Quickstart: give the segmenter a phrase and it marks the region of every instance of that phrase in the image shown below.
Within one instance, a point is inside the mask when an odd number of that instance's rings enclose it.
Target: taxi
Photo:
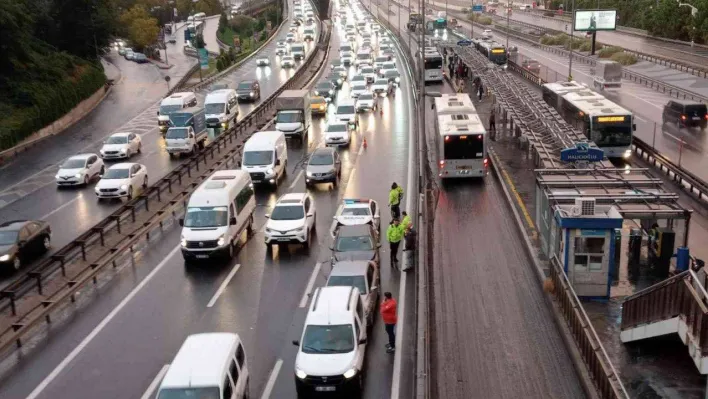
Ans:
[[[380,210],[377,202],[371,199],[356,199],[351,198],[344,199],[338,208],[333,218],[333,222],[329,233],[334,237],[339,226],[346,225],[361,225],[368,224],[372,225],[375,230],[380,233]]]
[[[326,115],[327,111],[327,102],[325,98],[320,96],[311,96],[310,109],[312,115]]]

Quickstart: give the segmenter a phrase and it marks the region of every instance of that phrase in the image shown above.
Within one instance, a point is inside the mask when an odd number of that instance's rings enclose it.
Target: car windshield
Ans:
[[[166,139],[184,139],[188,137],[188,128],[178,128],[172,127],[174,128],[169,128],[165,136]]]
[[[314,153],[310,158],[309,164],[312,165],[318,165],[316,166],[325,165],[333,165],[333,158],[331,154],[329,153]]]
[[[301,205],[279,205],[274,208],[270,217],[271,220],[299,220],[305,218],[304,209]]]
[[[200,387],[196,388],[171,388],[161,389],[158,395],[158,399],[220,399],[221,393],[218,387]]]
[[[130,174],[130,170],[127,168],[109,168],[102,177],[102,179],[123,179],[128,178]]]
[[[377,85],[386,85],[388,84],[388,80],[386,79],[377,79],[374,84]]]
[[[355,84],[352,88],[353,91],[365,91],[366,89],[366,85],[358,84],[356,86]]]
[[[327,82],[320,82],[316,87],[317,90],[324,91],[330,90],[332,87],[331,83]]]
[[[394,77],[400,77],[400,75],[397,71],[393,70],[390,70],[385,72],[385,76],[389,78]]]
[[[223,103],[207,103],[209,104],[205,104],[205,113],[208,114],[220,114],[225,112],[225,104]]]
[[[219,206],[217,207],[188,207],[185,215],[184,226],[192,228],[200,228],[226,226],[227,224],[228,209],[224,206]]]
[[[352,237],[346,236],[348,237],[338,237],[335,248],[337,252],[364,251],[369,251],[373,250],[373,244],[371,238],[368,236]]]
[[[359,54],[357,55],[357,59],[362,60],[366,60],[370,58],[370,55],[365,53],[361,54]]]
[[[243,165],[250,166],[257,166],[268,165],[272,164],[273,160],[273,151],[245,151],[243,157]]]
[[[248,82],[241,82],[238,86],[237,88],[240,90],[251,90],[252,88],[252,83]]]
[[[336,113],[337,114],[345,114],[343,115],[349,114],[353,114],[357,111],[355,111],[355,107],[352,105],[342,105],[337,108]]]
[[[366,79],[365,77],[361,75],[356,75],[358,76],[354,76],[351,81],[352,81],[352,83],[359,81],[365,81]]]
[[[128,143],[128,137],[126,136],[110,136],[105,142],[105,144],[124,144]]]
[[[370,216],[370,212],[368,206],[367,208],[361,207],[357,207],[355,208],[344,208],[341,213],[342,216]]]
[[[337,59],[336,59],[331,62],[331,65],[335,67],[336,67],[340,65],[341,65],[341,60]]]
[[[302,345],[302,352],[309,354],[324,354],[347,353],[354,351],[354,333],[351,325],[346,324],[344,325],[308,325],[305,330]]]
[[[19,232],[20,231],[0,231],[0,245],[11,245],[16,243]]]
[[[366,67],[368,68],[362,68],[361,73],[364,74],[373,74],[374,72],[373,68],[372,68]]]
[[[372,94],[364,93],[366,94],[361,94],[358,99],[361,100],[372,100],[374,99]]]
[[[178,111],[182,109],[182,105],[178,104],[173,104],[175,105],[164,105],[160,106],[160,110],[159,111],[161,115],[168,115],[174,112]]]
[[[276,117],[276,123],[297,123],[302,121],[302,116],[301,112],[279,112]]]
[[[73,169],[84,168],[86,161],[85,159],[68,159],[62,164],[60,168],[63,169]]]
[[[361,294],[367,294],[366,285],[366,281],[364,276],[341,276],[331,275],[327,283],[327,286],[337,286],[356,287]]]
[[[329,132],[347,132],[347,128],[348,129],[346,124],[334,124],[328,126],[326,131]],[[331,162],[327,163],[330,164],[331,164]]]
[[[316,98],[312,98],[311,101],[312,104],[326,104],[326,100],[322,97],[314,97]]]

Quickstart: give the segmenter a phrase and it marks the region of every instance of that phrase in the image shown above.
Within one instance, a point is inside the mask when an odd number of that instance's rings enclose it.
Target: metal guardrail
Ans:
[[[235,159],[241,146],[237,141],[245,139],[246,133],[256,131],[259,127],[256,122],[274,113],[275,99],[284,90],[299,86],[321,46],[311,53],[295,75],[254,109],[251,113],[197,154],[145,190],[138,196],[122,206],[108,217],[31,269],[0,292],[0,308],[7,313],[9,307],[11,323],[0,330],[0,353],[5,352],[14,344],[21,346],[23,336],[44,321],[51,323],[51,314],[74,301],[76,292],[89,283],[97,284],[97,274],[110,265],[114,265],[142,239],[150,239],[150,233],[162,228],[163,219],[175,214],[203,178],[207,177],[217,168]],[[320,42],[328,46],[331,35],[329,31],[320,36]],[[67,276],[67,269],[73,265],[81,268],[72,276]],[[55,277],[58,272],[67,280],[58,285]],[[324,57],[320,65],[311,72],[315,73],[326,62]],[[30,298],[24,298],[35,289]],[[27,304],[23,303],[22,299],[28,299]]]
[[[591,322],[573,288],[559,260],[554,256],[550,263],[550,275],[554,288],[552,293],[565,319],[578,348],[601,398],[606,399],[630,399],[624,387]]]

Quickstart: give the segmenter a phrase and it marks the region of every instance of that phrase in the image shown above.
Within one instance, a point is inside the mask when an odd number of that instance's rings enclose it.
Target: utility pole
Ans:
[[[572,0],[571,18],[570,33],[570,47],[569,58],[568,81],[573,81],[572,72],[573,51],[574,29],[574,18],[575,4],[575,0]]]
[[[506,35],[506,50],[508,53],[509,45],[509,41],[510,21],[510,17],[512,4],[511,0],[508,0],[507,13]]]

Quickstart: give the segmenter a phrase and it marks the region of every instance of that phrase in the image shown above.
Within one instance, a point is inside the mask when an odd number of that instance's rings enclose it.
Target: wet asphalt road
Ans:
[[[89,187],[57,188],[54,179],[58,167],[51,166],[32,180],[44,179],[43,183],[29,185],[25,188],[28,193],[19,200],[0,209],[0,221],[21,218],[47,220],[54,228],[52,246],[56,249],[60,248],[113,212],[123,203],[119,200],[98,202],[93,191],[94,182]],[[98,152],[104,136],[114,131],[132,131],[138,133],[142,140],[142,154],[136,154],[129,161],[141,163],[147,167],[150,184],[154,183],[179,165],[185,158],[170,158],[164,148],[164,141],[159,132],[156,113],[159,106],[159,93],[157,102],[153,99],[149,104],[141,104],[140,113],[119,127],[109,130],[102,130],[86,142],[84,152]],[[261,83],[261,97],[266,98],[277,89],[294,74],[296,69],[281,69],[275,53],[276,41],[285,37],[287,29],[280,32],[280,36],[263,48],[260,54],[267,56],[273,61],[271,67],[256,67],[254,56],[241,66],[215,83],[225,83],[234,88],[241,80],[258,79]],[[59,149],[52,147],[45,148],[48,154],[57,156],[60,160],[69,155],[79,152],[80,145],[73,145]],[[239,105],[239,120],[257,106],[260,100],[253,103],[243,103]],[[202,104],[209,87],[197,92],[198,101]],[[10,164],[9,170],[22,169],[24,164]],[[5,277],[5,281],[0,282],[0,288],[10,280]],[[310,49],[315,45],[310,42],[305,48]],[[108,166],[114,162],[105,162]],[[105,112],[115,112],[109,109]]]
[[[434,216],[434,277],[433,282],[434,332],[430,337],[435,343],[433,379],[435,383],[434,397],[439,398],[583,398],[584,394],[570,358],[544,299],[543,293],[517,233],[517,227],[498,183],[490,174],[483,182],[459,180],[442,186]],[[426,134],[435,135],[434,112],[426,105]],[[429,90],[453,93],[449,85],[432,85]],[[392,24],[397,27],[398,8],[392,4]],[[418,48],[413,41],[412,50]],[[408,38],[404,28],[404,40]]]
[[[305,145],[288,142],[288,175],[275,192],[267,189],[257,189],[256,234],[245,241],[239,254],[227,265],[186,270],[178,250],[179,228],[173,226],[151,246],[140,251],[134,264],[124,266],[100,293],[86,292],[80,310],[67,314],[67,323],[55,326],[50,339],[38,337],[1,365],[0,397],[16,398],[25,397],[49,375],[72,350],[77,351],[34,398],[140,398],[164,365],[168,364],[187,335],[207,331],[236,331],[245,342],[251,376],[251,397],[260,398],[274,366],[281,359],[283,364],[272,385],[271,398],[294,398],[293,366],[296,349],[289,341],[300,337],[307,304],[306,287],[317,262],[324,262],[321,271],[315,278],[315,287],[324,285],[329,269],[329,228],[336,207],[343,197],[370,197],[385,205],[390,181],[406,182],[407,173],[408,125],[410,100],[400,88],[395,97],[383,100],[383,115],[375,114],[361,115],[360,130],[348,149],[341,149],[343,173],[339,188],[321,184],[310,190],[315,200],[317,229],[316,242],[308,252],[297,246],[267,254],[263,239],[264,216],[279,196],[286,192],[304,192],[303,167],[308,152],[321,145],[325,120],[317,120]],[[369,339],[365,398],[387,398],[390,386],[393,357],[384,352],[385,334],[381,322],[377,319]],[[390,270],[385,244],[382,248],[382,291],[391,291],[398,297],[398,274]],[[208,307],[220,285],[235,268],[239,268],[222,294]],[[384,229],[389,219],[388,212],[381,212]],[[92,339],[84,345],[79,344],[93,329]],[[362,135],[368,139],[368,150],[361,147]],[[348,96],[348,84],[338,96]],[[410,86],[403,74],[403,88]],[[100,322],[113,313],[109,322]],[[332,45],[338,46],[335,34]],[[122,300],[123,306],[114,311]],[[299,307],[304,298],[305,307]]]

